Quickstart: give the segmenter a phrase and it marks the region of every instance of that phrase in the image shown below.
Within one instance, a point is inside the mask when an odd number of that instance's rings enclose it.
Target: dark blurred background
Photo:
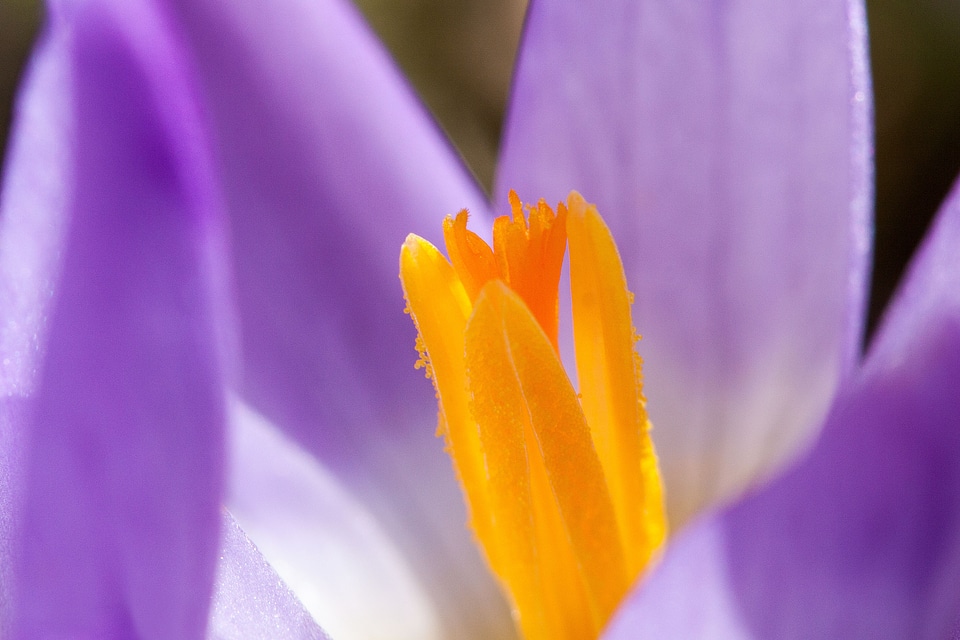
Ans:
[[[873,327],[936,209],[960,171],[960,3],[955,0],[868,0],[876,121],[876,232],[874,278],[870,319]],[[466,159],[482,184],[489,189],[513,60],[522,24],[526,0],[355,0]],[[4,147],[16,85],[42,14],[38,0],[0,0],[0,147]]]

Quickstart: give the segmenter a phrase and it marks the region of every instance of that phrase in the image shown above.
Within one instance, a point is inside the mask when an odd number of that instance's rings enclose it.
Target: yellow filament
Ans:
[[[466,228],[466,211],[444,221],[444,235],[452,265],[429,243],[411,234],[401,250],[401,278],[409,310],[420,334],[418,345],[438,394],[440,428],[461,481],[476,536],[512,604],[516,622],[527,640],[597,638],[617,605],[667,534],[660,484],[641,387],[641,375],[623,269],[613,239],[596,210],[574,192],[556,214],[542,201],[529,209],[529,223],[515,194],[511,192],[512,218],[503,216],[494,223],[494,249]],[[557,293],[560,270],[568,234],[571,254],[571,288],[580,397],[572,387],[557,354]]]

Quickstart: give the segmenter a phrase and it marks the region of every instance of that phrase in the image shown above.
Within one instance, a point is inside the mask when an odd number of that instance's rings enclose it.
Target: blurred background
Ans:
[[[937,207],[960,172],[960,3],[955,0],[867,0],[875,101],[876,147],[876,243],[870,322],[873,327]],[[513,60],[520,36],[526,0],[355,0],[485,187],[490,188]],[[0,148],[5,148],[16,85],[41,19],[40,0],[0,0]]]

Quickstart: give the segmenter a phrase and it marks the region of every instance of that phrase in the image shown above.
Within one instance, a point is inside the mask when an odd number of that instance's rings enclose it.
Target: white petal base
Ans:
[[[231,401],[230,465],[228,507],[238,523],[325,631],[338,640],[364,639],[427,640],[440,637],[438,618],[428,597],[398,550],[369,513],[317,461],[240,400]]]

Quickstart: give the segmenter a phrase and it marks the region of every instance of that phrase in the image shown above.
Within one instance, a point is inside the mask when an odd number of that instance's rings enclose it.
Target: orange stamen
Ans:
[[[517,625],[527,640],[596,638],[635,578],[646,567],[667,534],[660,483],[641,386],[641,364],[630,314],[631,299],[613,238],[597,212],[574,191],[556,214],[543,200],[528,208],[529,222],[515,193],[510,193],[512,217],[502,216],[493,223],[494,248],[468,229],[465,210],[442,225],[452,266],[427,242],[411,234],[401,250],[401,278],[409,309],[419,332],[418,349],[437,390],[442,434],[459,475],[478,540],[512,604]],[[558,284],[568,234],[576,353],[580,393],[573,390],[558,355]]]

